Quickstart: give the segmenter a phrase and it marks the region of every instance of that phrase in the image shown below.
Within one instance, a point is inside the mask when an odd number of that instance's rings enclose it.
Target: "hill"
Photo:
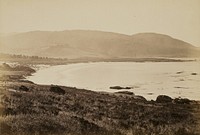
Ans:
[[[53,32],[47,31],[37,31],[22,33],[15,34],[7,36],[0,36],[0,52],[3,53],[17,54],[30,55],[34,55],[44,57],[55,57],[72,59],[75,58],[84,58],[88,57],[93,58],[123,58],[158,57],[195,57],[200,56],[200,49],[190,44],[180,40],[172,38],[172,37],[165,35],[153,33],[142,33],[134,35],[127,35],[116,33],[106,32],[100,31],[78,30],[68,30],[64,31],[57,31]]]

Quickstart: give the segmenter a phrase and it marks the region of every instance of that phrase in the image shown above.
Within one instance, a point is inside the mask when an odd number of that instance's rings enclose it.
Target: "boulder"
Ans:
[[[197,75],[197,73],[191,73],[191,75]]]
[[[180,71],[175,74],[182,74],[183,72],[184,71]]]
[[[156,102],[161,103],[168,103],[172,102],[173,99],[171,97],[164,95],[159,95],[156,100]]]
[[[114,92],[118,94],[130,95],[134,95],[134,93],[129,91],[121,91],[117,92]]]
[[[145,101],[143,102],[148,101],[142,96],[137,95],[133,97],[135,98],[133,99],[135,99],[139,101]]]
[[[124,89],[131,89],[131,87],[127,87],[115,86],[111,86],[110,89],[115,89],[119,90]]]
[[[64,95],[65,94],[65,90],[64,90],[58,86],[51,86],[50,89],[50,91],[60,95]]]
[[[29,88],[25,87],[27,86],[21,85],[19,88],[20,91],[25,91],[25,92],[29,91]]]

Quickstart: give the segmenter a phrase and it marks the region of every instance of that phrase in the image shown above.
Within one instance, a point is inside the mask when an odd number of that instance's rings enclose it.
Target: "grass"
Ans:
[[[51,86],[41,86],[33,84],[25,85],[31,90],[28,92],[9,92],[3,98],[3,104],[5,108],[2,116],[3,120],[1,123],[2,134],[22,133],[31,134],[71,134],[75,135],[94,134],[107,134],[112,135],[133,133],[134,134],[160,134],[158,133],[167,134],[196,134],[196,121],[192,113],[192,105],[186,104],[179,104],[167,103],[167,104],[148,101],[139,101],[130,96],[120,96],[113,94],[102,94],[90,91],[67,87],[61,87],[65,92],[64,96],[51,91],[50,90]],[[15,86],[15,88],[19,86]]]

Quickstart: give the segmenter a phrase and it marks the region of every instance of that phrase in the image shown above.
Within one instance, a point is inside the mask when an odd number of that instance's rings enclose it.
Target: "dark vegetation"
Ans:
[[[33,64],[44,64],[53,65],[62,64],[66,64],[68,63],[68,59],[66,58],[50,58],[46,57],[32,56],[22,55],[8,54],[4,54],[0,53],[0,61],[15,62],[22,64],[20,65]]]
[[[25,87],[27,86],[22,85],[19,87],[19,91],[21,91],[28,92],[29,90],[29,88]]]
[[[0,122],[0,134],[3,135],[76,135],[143,135],[147,134],[178,135],[199,135],[199,122],[197,116],[199,116],[199,106],[198,102],[187,99],[180,99],[182,98],[173,99],[165,95],[158,96],[157,101],[147,101],[144,97],[135,95],[131,93],[124,91],[116,93],[100,93],[82,89],[78,89],[70,87],[59,86],[53,85],[49,86],[45,85],[39,85],[20,80],[20,78],[14,79],[12,78],[8,78],[7,82],[0,87],[1,91]],[[23,75],[27,73],[14,70],[10,70],[13,73]]]
[[[51,86],[50,89],[50,91],[56,93],[57,94],[64,95],[65,94],[65,90],[64,90],[58,86]]]
[[[56,65],[67,64],[72,63],[89,62],[103,62],[101,61],[108,62],[180,62],[191,61],[195,61],[193,60],[185,60],[169,58],[133,58],[120,58],[116,57],[110,58],[104,58],[86,57],[73,59],[61,58],[52,58],[46,57],[32,56],[20,55],[4,54],[0,53],[0,61],[15,62],[16,62],[22,65],[32,64],[33,65],[39,64]]]

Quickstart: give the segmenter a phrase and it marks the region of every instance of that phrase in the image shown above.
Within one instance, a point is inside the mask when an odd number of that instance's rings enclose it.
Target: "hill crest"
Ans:
[[[54,57],[67,58],[71,59],[76,58],[90,57],[107,58],[115,57],[124,58],[147,57],[199,57],[200,53],[199,48],[192,45],[183,41],[173,38],[167,35],[155,33],[140,33],[132,35],[128,35],[111,32],[98,31],[90,30],[67,30],[63,31],[34,31],[14,34],[14,35],[0,37],[0,42],[1,46],[0,48],[0,52],[5,53],[15,54],[34,55],[45,57]]]

